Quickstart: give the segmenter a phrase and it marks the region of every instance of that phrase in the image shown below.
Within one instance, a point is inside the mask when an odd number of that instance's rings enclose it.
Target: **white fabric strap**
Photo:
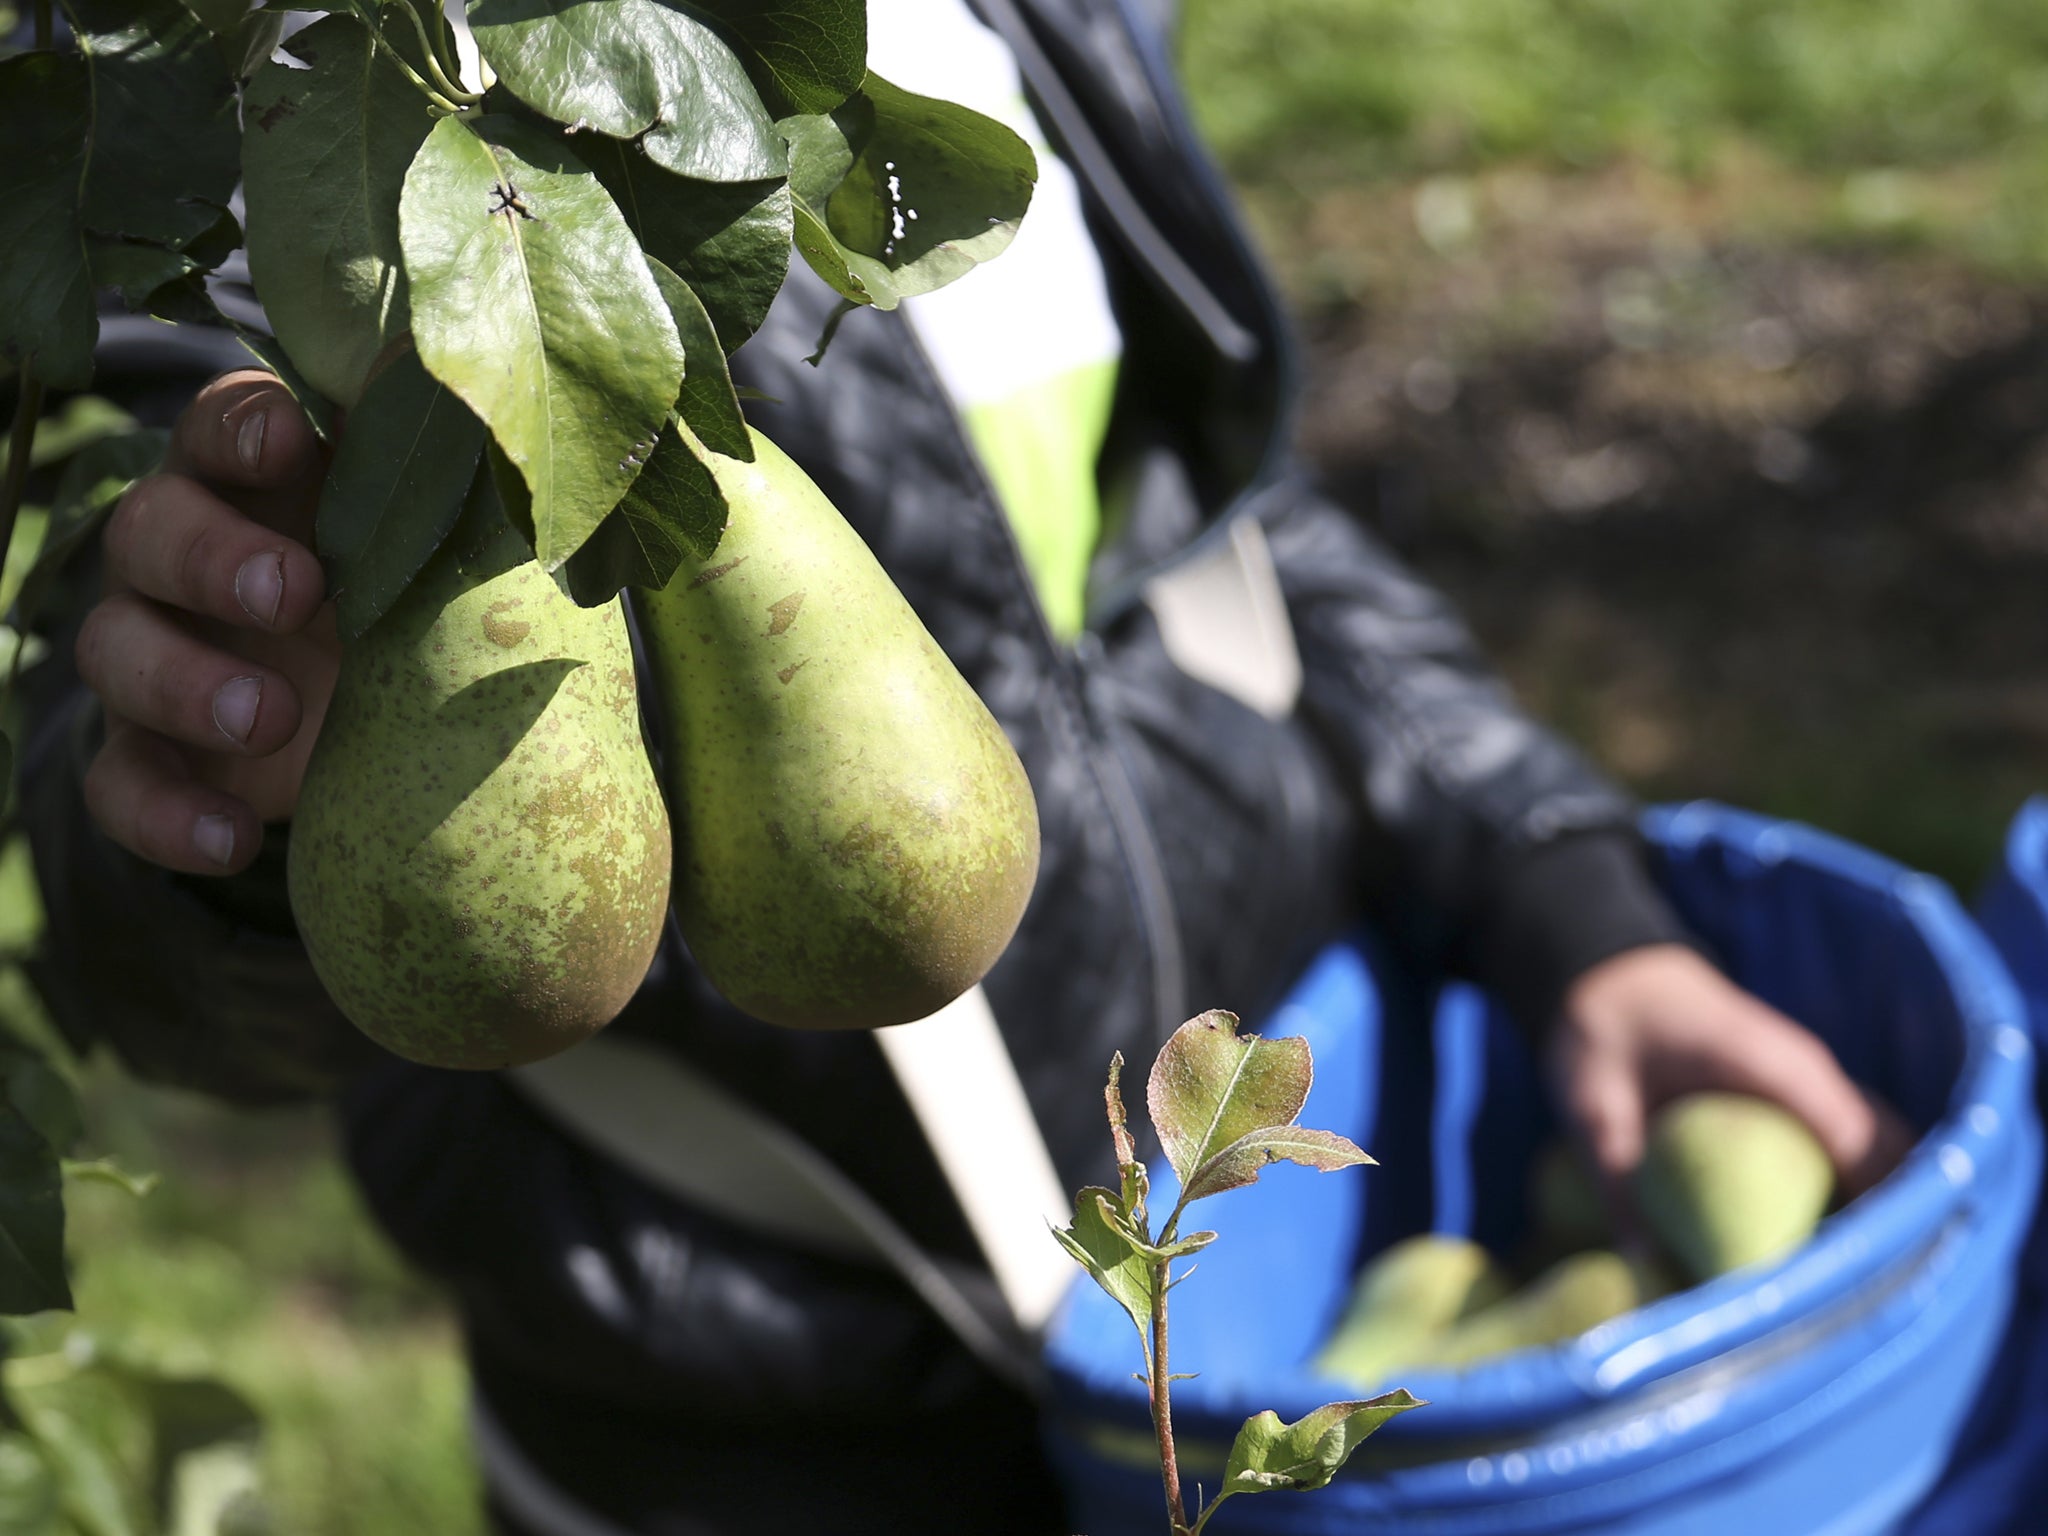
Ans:
[[[1242,515],[1233,521],[1228,538],[1207,553],[1182,563],[1147,583],[1143,593],[1156,618],[1166,653],[1181,670],[1272,720],[1290,715],[1301,691],[1304,672],[1269,546],[1257,519]]]
[[[1072,1262],[1051,1235],[1049,1224],[1069,1219],[1068,1199],[983,989],[979,985],[925,1020],[877,1031],[880,1047],[915,1114],[1017,1322],[1028,1333],[1041,1329],[1076,1276]]]
[[[988,1279],[930,1255],[851,1179],[794,1132],[745,1103],[674,1054],[628,1036],[604,1033],[561,1055],[505,1073],[507,1080],[580,1140],[668,1194],[749,1228],[807,1248],[878,1264],[897,1272],[984,1363],[1021,1386],[1034,1384],[1038,1361],[1024,1334],[1001,1315],[1008,1293],[980,1298]],[[1040,1239],[1058,1255],[1057,1244],[1041,1228]]]

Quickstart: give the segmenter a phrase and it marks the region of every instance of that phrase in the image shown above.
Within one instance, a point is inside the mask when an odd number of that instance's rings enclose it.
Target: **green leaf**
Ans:
[[[736,54],[712,27],[657,0],[613,0],[564,6],[549,0],[469,0],[468,13],[480,53],[512,94],[555,121],[634,143],[645,159],[678,175],[715,182],[743,182],[783,176],[787,151]]]
[[[238,178],[239,137],[234,82],[208,30],[176,0],[62,0],[74,26],[92,81],[91,157],[85,181],[83,226],[90,232],[178,247],[206,232],[226,206]]]
[[[661,263],[649,257],[648,264],[684,347],[685,372],[676,407],[677,413],[704,445],[721,455],[752,463],[754,448],[719,339],[705,309],[689,286]]]
[[[577,152],[608,189],[648,256],[666,264],[690,285],[710,316],[725,352],[732,353],[759,329],[787,274],[793,229],[790,193],[783,181],[720,184],[682,179],[661,170],[616,141],[591,136],[578,143]]]
[[[329,577],[343,639],[356,639],[387,611],[455,526],[478,466],[484,439],[483,423],[444,385],[426,372],[415,352],[407,348],[377,374],[364,391],[330,467],[318,510],[317,543]]]
[[[1149,1329],[1156,1293],[1156,1271],[1154,1261],[1134,1239],[1117,1212],[1116,1196],[1108,1190],[1090,1186],[1076,1193],[1074,1224],[1067,1228],[1054,1230],[1054,1235],[1071,1257],[1084,1267],[1102,1289],[1126,1311],[1136,1327],[1150,1361]]]
[[[182,251],[155,244],[94,235],[87,238],[86,247],[94,286],[119,288],[124,302],[131,310],[146,308],[151,295],[166,285],[200,269],[198,263]]]
[[[529,489],[534,554],[552,572],[590,535],[636,477],[680,391],[685,361],[673,321],[628,226],[605,189],[580,162],[536,129],[499,115],[470,122],[445,118],[430,132],[407,177],[401,204],[401,239],[411,286],[414,335],[422,362],[483,419]]]
[[[262,0],[182,0],[184,7],[217,37],[227,37],[235,35],[249,16],[257,10]]]
[[[16,1369],[8,1370],[9,1395],[27,1429],[39,1443],[55,1475],[60,1503],[83,1536],[148,1536],[146,1479],[150,1460],[150,1428],[144,1413],[120,1381],[106,1372],[87,1365],[52,1384],[23,1389]]]
[[[71,1294],[63,1259],[64,1216],[58,1155],[40,1133],[11,1103],[0,1104],[0,1315],[14,1315],[72,1306]]]
[[[1372,1165],[1376,1161],[1347,1139],[1335,1133],[1289,1125],[1253,1130],[1203,1163],[1188,1182],[1182,1199],[1187,1202],[1255,1183],[1261,1171],[1272,1163],[1283,1160],[1327,1172],[1351,1166]]]
[[[779,112],[828,112],[859,87],[865,73],[867,38],[865,0],[784,0],[780,3],[763,3],[759,0],[694,0],[695,8],[712,16],[740,39],[750,57],[757,83]]]
[[[779,124],[792,143],[795,244],[816,272],[845,298],[884,309],[949,283],[1007,247],[1029,205],[1037,176],[1032,149],[1009,128],[967,108],[901,90],[870,73],[859,97],[825,118],[791,119]]]
[[[1333,1403],[1317,1409],[1292,1424],[1283,1423],[1270,1409],[1246,1420],[1229,1452],[1223,1484],[1215,1502],[1231,1494],[1282,1490],[1308,1491],[1325,1487],[1357,1446],[1395,1415],[1426,1404],[1402,1389],[1370,1400]]]
[[[16,607],[25,622],[33,622],[50,587],[65,564],[94,535],[116,501],[134,481],[151,472],[161,463],[169,433],[155,429],[145,429],[98,439],[82,449],[72,460],[59,482],[43,545],[21,588]]]
[[[1238,1018],[1227,1011],[1212,1010],[1182,1024],[1155,1059],[1147,1087],[1148,1111],[1170,1163],[1187,1190],[1195,1172],[1217,1154],[1253,1131],[1292,1124],[1305,1102],[1312,1080],[1312,1062],[1307,1041],[1296,1038],[1272,1041],[1237,1034]]]
[[[662,432],[644,469],[608,518],[562,569],[563,587],[576,602],[596,607],[628,585],[657,590],[666,586],[685,559],[699,566],[714,553],[730,517],[723,494],[687,428],[672,421]]]
[[[74,1147],[83,1135],[83,1119],[72,1085],[41,1058],[23,1049],[0,1043],[0,1084],[4,1084],[5,1100],[60,1157]]]
[[[58,462],[100,438],[133,429],[136,421],[128,412],[100,395],[75,395],[38,422],[30,455],[30,468],[39,469]],[[10,444],[0,440],[0,475],[4,473],[10,454]],[[11,597],[0,597],[0,608],[11,604]]]
[[[12,1431],[0,1431],[0,1531],[13,1536],[63,1536],[64,1528],[55,1475],[38,1444],[27,1435]]]
[[[35,375],[53,388],[85,388],[92,376],[92,352],[99,328],[85,250],[82,199],[91,135],[91,86],[84,61],[73,56],[34,51],[0,61],[0,187],[0,307],[0,357],[11,369],[31,358]]]
[[[143,1198],[150,1194],[161,1181],[157,1173],[131,1174],[111,1159],[102,1158],[93,1160],[63,1160],[59,1170],[65,1179],[86,1183],[97,1183],[118,1189],[134,1198]]]
[[[293,37],[289,51],[310,68],[265,64],[246,90],[243,154],[249,265],[275,335],[316,391],[344,405],[353,405],[377,355],[408,328],[408,309],[399,230],[399,200],[407,171],[435,120],[425,99],[390,59],[375,48],[363,22],[334,14]]]

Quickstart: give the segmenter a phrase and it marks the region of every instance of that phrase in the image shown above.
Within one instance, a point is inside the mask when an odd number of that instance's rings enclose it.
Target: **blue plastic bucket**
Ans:
[[[1821,1034],[1848,1068],[1924,1130],[1912,1155],[1886,1183],[1831,1218],[1797,1254],[1664,1299],[1560,1347],[1520,1352],[1455,1373],[1414,1371],[1400,1381],[1432,1404],[1391,1423],[1325,1491],[1234,1499],[1210,1529],[1226,1533],[1654,1533],[1663,1536],[1857,1536],[1894,1530],[1942,1474],[2013,1307],[2014,1257],[2032,1216],[2042,1160],[2023,1004],[2005,965],[1940,883],[1812,830],[1705,804],[1652,814],[1647,825],[1667,891],[1694,931],[1739,981]],[[1264,1408],[1291,1419],[1348,1391],[1306,1367],[1340,1312],[1357,1266],[1388,1243],[1423,1229],[1465,1233],[1507,1252],[1521,1234],[1526,1168],[1553,1128],[1533,1061],[1498,1012],[1462,985],[1434,993],[1352,943],[1328,951],[1261,1032],[1310,1038],[1318,1076],[1303,1122],[1349,1134],[1381,1160],[1380,1168],[1324,1176],[1286,1166],[1199,1209],[1221,1235],[1173,1301],[1173,1367],[1200,1373],[1174,1389],[1184,1480],[1213,1482],[1239,1423]],[[1078,1285],[1051,1331],[1049,1445],[1070,1490],[1074,1529],[1092,1536],[1154,1536],[1165,1519],[1130,1321],[1086,1284]]]

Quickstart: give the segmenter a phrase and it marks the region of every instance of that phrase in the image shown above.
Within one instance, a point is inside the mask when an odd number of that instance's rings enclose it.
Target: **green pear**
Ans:
[[[306,773],[291,831],[288,887],[301,934],[323,985],[356,1026],[396,1053],[437,1067],[494,1068],[531,1062],[573,1045],[610,1021],[634,993],[649,967],[664,924],[671,847],[665,810],[641,737],[629,636],[619,600],[584,610],[562,594],[505,520],[494,495],[479,492],[446,543],[388,612],[343,652],[338,684]]]
[[[1510,1297],[1466,1319],[1439,1338],[1430,1362],[1460,1367],[1516,1350],[1557,1343],[1575,1337],[1608,1320],[1647,1303],[1670,1290],[1667,1278],[1650,1262],[1630,1260],[1611,1250],[1588,1250],[1560,1261]]]
[[[1015,750],[857,535],[799,467],[756,432],[754,462],[706,455],[729,506],[729,524],[709,561],[687,561],[663,590],[635,594],[650,672],[671,726],[662,770],[676,831],[674,907],[683,937],[710,982],[739,1008],[770,1023],[805,1028],[873,1028],[930,1015],[976,983],[1005,949],[1033,889],[1039,850],[1036,804]]]
[[[1359,1271],[1346,1312],[1313,1363],[1319,1372],[1367,1388],[1385,1384],[1395,1371],[1428,1358],[1440,1335],[1455,1323],[1502,1300],[1510,1290],[1506,1275],[1485,1248],[1465,1238],[1425,1233],[1389,1246]]]
[[[1833,1192],[1834,1174],[1826,1152],[1803,1121],[1777,1104],[1747,1095],[1716,1092],[1691,1094],[1666,1105],[1651,1119],[1645,1153],[1635,1177],[1638,1200],[1648,1225],[1697,1282],[1737,1268],[1779,1257],[1808,1239],[1826,1210]]]

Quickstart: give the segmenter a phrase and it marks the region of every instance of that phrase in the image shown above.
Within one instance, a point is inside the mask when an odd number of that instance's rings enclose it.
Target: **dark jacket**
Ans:
[[[1320,945],[1365,915],[1418,965],[1480,976],[1539,1027],[1568,978],[1606,954],[1677,933],[1640,869],[1628,800],[1514,707],[1443,600],[1319,491],[1290,451],[1293,366],[1281,310],[1172,94],[1162,41],[1126,10],[1098,0],[987,0],[982,9],[1015,45],[1046,129],[1082,180],[1127,346],[1102,475],[1109,520],[1085,634],[1070,648],[1053,641],[990,485],[911,332],[896,315],[863,311],[847,319],[821,368],[805,366],[833,299],[806,271],[794,272],[765,329],[736,358],[756,423],[808,469],[868,542],[1015,743],[1038,795],[1045,852],[1031,908],[986,988],[1065,1182],[1101,1181],[1108,1163],[1099,1084],[1112,1051],[1142,1067],[1184,1016],[1215,1006],[1258,1020]],[[476,1354],[495,1370],[612,1402],[767,1420],[798,1408],[813,1422],[945,1407],[986,1387],[976,1367],[892,1276],[795,1252],[673,1203],[564,1137],[497,1078],[427,1070],[371,1056],[328,1004],[291,935],[274,854],[252,875],[212,884],[163,875],[111,849],[84,818],[78,782],[94,733],[92,702],[50,666],[26,768],[29,818],[52,921],[43,977],[55,1012],[75,1034],[110,1037],[144,1073],[256,1101],[340,1088],[351,1158],[375,1209],[402,1247],[455,1289]],[[938,1252],[972,1256],[968,1235],[870,1037],[783,1032],[740,1017],[711,992],[672,942],[616,1028],[663,1041],[823,1150]],[[1271,544],[1305,667],[1296,715],[1275,723],[1180,673],[1167,658],[1139,587],[1238,517],[1259,519]],[[133,934],[138,965],[94,964],[96,935]]]

